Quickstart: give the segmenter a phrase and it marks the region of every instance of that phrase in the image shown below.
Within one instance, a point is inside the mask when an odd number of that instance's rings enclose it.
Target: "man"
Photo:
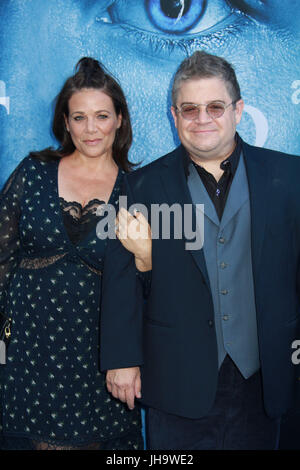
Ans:
[[[176,150],[128,176],[128,194],[132,201],[144,204],[150,211],[154,204],[180,204],[183,210],[188,205],[199,208],[204,204],[204,248],[187,250],[186,239],[174,237],[175,227],[171,228],[171,238],[153,238],[151,286],[144,317],[143,354],[138,345],[136,324],[132,321],[136,306],[133,299],[128,298],[126,308],[131,305],[132,316],[124,317],[125,306],[112,296],[112,288],[120,289],[127,270],[119,271],[117,256],[107,260],[108,274],[104,279],[106,296],[102,313],[102,368],[110,369],[107,376],[108,386],[114,396],[127,401],[132,408],[134,396],[139,397],[139,375],[137,366],[141,364],[142,400],[148,407],[148,445],[150,449],[276,449],[278,445],[281,418],[294,404],[297,393],[297,369],[292,360],[292,342],[299,337],[300,312],[299,308],[300,196],[299,183],[300,161],[297,157],[247,145],[235,131],[241,119],[244,105],[234,71],[224,59],[199,51],[183,61],[175,75],[172,92],[172,114],[181,144]]]

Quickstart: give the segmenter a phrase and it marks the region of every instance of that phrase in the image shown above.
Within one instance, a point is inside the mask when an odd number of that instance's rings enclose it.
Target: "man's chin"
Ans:
[[[209,144],[204,144],[202,145],[195,145],[192,147],[190,147],[190,154],[195,157],[198,158],[210,159],[217,158],[217,156],[220,152],[217,145]]]
[[[198,150],[201,152],[208,152],[212,151],[217,148],[220,144],[220,142],[217,134],[212,132],[208,132],[206,133],[196,134],[192,140],[190,142],[190,147],[192,147],[196,150]]]

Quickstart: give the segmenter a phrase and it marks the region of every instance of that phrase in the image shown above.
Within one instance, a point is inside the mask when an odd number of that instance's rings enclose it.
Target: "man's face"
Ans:
[[[177,111],[173,106],[171,110],[180,140],[191,156],[196,159],[205,160],[222,160],[229,156],[233,149],[235,144],[234,138],[237,125],[240,121],[243,109],[243,101],[239,100],[235,106],[231,104],[232,100],[227,90],[225,83],[219,78],[213,77],[214,78],[193,79],[182,82],[177,95]],[[193,103],[204,105],[199,107],[199,111],[198,118],[194,120],[186,120],[179,111],[182,105]],[[207,113],[206,108],[207,104],[215,101],[223,103],[226,108],[223,115],[218,118],[213,118]]]
[[[173,75],[181,61],[196,50],[203,50],[223,57],[234,65],[245,103],[245,112],[237,130],[247,142],[298,155],[300,151],[299,126],[300,94],[300,17],[299,0],[270,0],[262,2],[255,0],[191,0],[182,2],[151,0],[60,0],[52,1],[30,0],[0,0],[0,187],[14,167],[29,151],[56,144],[50,135],[52,101],[68,76],[72,74],[76,63],[83,55],[98,58],[120,82],[128,102],[133,125],[134,138],[130,156],[133,161],[145,164],[172,150],[179,142],[170,110],[170,85]],[[170,18],[176,16],[175,20],[170,27]]]

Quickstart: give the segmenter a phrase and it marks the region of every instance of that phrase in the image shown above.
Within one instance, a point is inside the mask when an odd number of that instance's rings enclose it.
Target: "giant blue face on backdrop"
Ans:
[[[179,63],[198,48],[224,57],[235,66],[246,108],[238,131],[250,143],[296,154],[300,154],[299,123],[300,95],[300,19],[299,0],[193,0],[11,0],[0,0],[0,37],[1,47],[0,70],[0,155],[0,186],[16,164],[31,150],[37,150],[54,143],[50,135],[51,103],[66,78],[73,73],[74,66],[80,57],[88,55],[98,58],[119,80],[127,97],[133,122],[134,142],[131,152],[132,160],[147,163],[170,150],[178,143],[170,115],[170,82]]]

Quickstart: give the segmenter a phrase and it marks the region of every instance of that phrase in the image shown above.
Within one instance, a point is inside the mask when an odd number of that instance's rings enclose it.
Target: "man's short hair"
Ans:
[[[186,58],[180,65],[175,74],[172,89],[172,104],[176,108],[178,91],[182,83],[187,80],[194,79],[210,78],[215,77],[223,80],[230,96],[234,103],[241,99],[240,89],[235,72],[231,64],[227,62],[224,58],[214,55],[209,54],[203,51],[195,51],[192,56]]]

